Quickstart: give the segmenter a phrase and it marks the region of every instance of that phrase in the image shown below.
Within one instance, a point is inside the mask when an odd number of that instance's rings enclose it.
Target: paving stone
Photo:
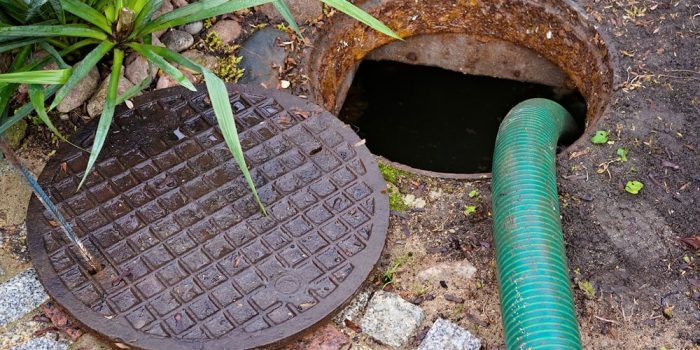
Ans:
[[[283,65],[286,54],[285,50],[277,45],[277,38],[288,38],[287,34],[273,28],[268,27],[256,32],[241,46],[240,53],[243,57],[243,59],[239,66],[245,69],[245,73],[239,82],[243,84],[260,85],[267,88],[276,88],[279,82],[278,73],[273,67]]]
[[[476,268],[467,260],[458,260],[460,261],[438,263],[422,271],[418,272],[417,278],[423,282],[437,282],[441,281],[454,282],[459,282],[463,283],[473,277],[476,272]]]
[[[396,294],[379,291],[373,296],[368,305],[367,310],[361,322],[362,331],[379,342],[392,347],[397,348],[404,346],[410,339],[426,316],[421,308],[404,300]]]
[[[38,278],[34,269],[30,268],[7,281],[0,286],[0,327],[5,325],[22,317],[22,316],[38,307],[39,305],[48,300],[48,296],[45,291]]]
[[[371,294],[370,290],[364,290],[357,295],[350,303],[350,304],[337,315],[332,320],[341,326],[345,326],[345,321],[347,320],[356,324],[359,324],[360,320],[365,309],[369,301]]]
[[[417,350],[477,350],[481,348],[481,340],[473,335],[468,331],[449,321],[440,318],[435,321]]]
[[[67,342],[58,340],[60,341],[55,340],[56,334],[49,333],[41,337],[32,339],[25,343],[17,346],[12,347],[11,350],[67,350],[69,346]]]

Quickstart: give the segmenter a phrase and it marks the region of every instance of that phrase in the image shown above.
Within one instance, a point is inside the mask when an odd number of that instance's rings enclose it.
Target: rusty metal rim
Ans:
[[[226,337],[211,340],[204,344],[181,339],[155,338],[124,324],[105,322],[105,318],[89,308],[79,300],[65,286],[54,270],[44,247],[43,240],[39,235],[32,235],[29,229],[27,243],[31,259],[41,281],[51,298],[67,310],[85,327],[116,343],[122,343],[137,349],[159,349],[180,350],[215,348],[231,348],[231,340]],[[384,236],[377,234],[377,227],[385,231],[389,222],[389,205],[388,195],[376,196],[374,220],[375,224],[372,230],[372,237],[382,236],[379,242],[368,241],[367,248],[371,263],[357,265],[355,270],[339,287],[350,283],[358,288],[337,288],[337,293],[334,297],[331,308],[336,310],[350,302],[352,297],[359,291],[374,268],[379,259],[385,244]],[[245,93],[265,94],[273,98],[286,109],[297,108],[304,110],[329,113],[311,102],[274,90],[267,90],[239,85],[228,84],[228,88]],[[332,316],[333,312],[329,313],[316,309],[311,309],[299,315],[297,325],[280,331],[277,335],[284,343],[303,333],[305,329],[317,326],[320,322]],[[180,87],[175,87],[144,94],[134,99],[135,105],[166,96],[174,91],[186,91]],[[365,157],[367,169],[376,169],[371,176],[374,184],[385,183],[378,170],[374,157]],[[252,344],[252,339],[240,339],[240,343],[235,345],[238,350],[261,346],[280,344],[279,340]],[[357,143],[361,140],[347,125],[338,130],[343,136]],[[41,211],[29,211],[28,222],[45,219],[41,217],[32,217]],[[359,152],[366,152],[371,155],[365,145],[355,145]],[[120,105],[114,115],[118,115],[126,110],[126,106]],[[34,195],[31,200],[35,206],[39,205]],[[97,120],[93,120],[92,127],[96,126]],[[312,324],[299,327],[307,322]],[[203,85],[199,85],[199,90],[203,90]]]

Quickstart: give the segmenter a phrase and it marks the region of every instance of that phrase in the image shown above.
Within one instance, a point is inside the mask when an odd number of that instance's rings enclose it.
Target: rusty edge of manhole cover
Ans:
[[[133,109],[119,108],[98,163],[81,190],[75,191],[87,160],[87,154],[64,144],[44,168],[39,180],[63,211],[86,246],[106,267],[92,275],[79,263],[75,250],[67,247],[63,236],[35,197],[30,202],[27,219],[29,252],[40,279],[51,296],[87,327],[115,341],[135,347],[153,349],[217,349],[246,348],[279,343],[315,325],[350,300],[367,278],[380,256],[386,236],[389,210],[384,181],[371,154],[349,127],[320,107],[288,94],[230,84],[229,93],[248,165],[270,215],[265,217],[259,211],[214,122],[214,115],[203,87],[193,93],[178,87],[146,94],[135,100]],[[89,149],[97,120],[93,122],[74,139],[77,144]]]

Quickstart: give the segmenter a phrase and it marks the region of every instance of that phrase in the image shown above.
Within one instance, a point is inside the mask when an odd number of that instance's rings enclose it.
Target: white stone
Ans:
[[[367,310],[361,322],[361,327],[364,333],[381,343],[395,348],[399,348],[407,344],[410,338],[416,331],[426,316],[421,308],[404,300],[395,294],[379,291],[373,296],[368,305]]]
[[[420,209],[424,208],[426,204],[425,200],[412,194],[407,194],[404,198],[404,203],[410,207],[418,209]]]
[[[0,286],[0,327],[4,326],[22,317],[36,308],[44,302],[48,300],[48,296],[45,291],[38,278],[34,269],[30,268],[7,281]]]
[[[477,350],[481,348],[481,340],[470,333],[470,332],[449,321],[440,318],[435,321],[417,350]]]
[[[468,280],[472,278],[476,272],[476,268],[468,261],[465,259],[459,261],[438,263],[418,273],[417,278],[424,282],[455,281],[459,280],[462,281]]]

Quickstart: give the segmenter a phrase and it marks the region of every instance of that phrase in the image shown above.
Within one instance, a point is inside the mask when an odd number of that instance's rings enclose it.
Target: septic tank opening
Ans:
[[[571,113],[579,126],[580,131],[584,130],[586,115],[586,104],[581,94],[575,89],[514,80],[464,74],[442,68],[385,61],[363,61],[359,66],[338,118],[352,126],[373,153],[389,160],[417,169],[441,173],[468,174],[491,172],[492,155],[499,125],[510,109],[523,100],[539,97],[551,99],[561,104]],[[579,134],[562,141],[564,147],[578,138]]]

